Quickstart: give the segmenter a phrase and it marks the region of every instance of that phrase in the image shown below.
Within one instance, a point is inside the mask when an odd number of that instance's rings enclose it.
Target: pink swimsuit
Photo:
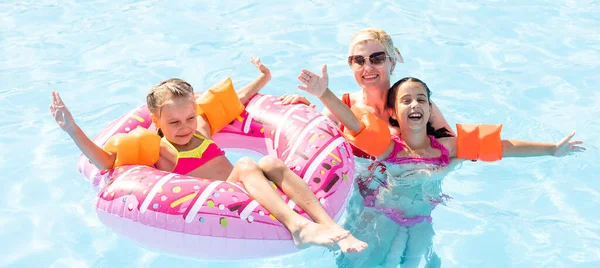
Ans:
[[[385,164],[394,165],[424,163],[439,167],[444,167],[448,165],[450,161],[448,150],[432,136],[429,136],[432,148],[439,149],[441,153],[440,157],[430,158],[424,158],[411,156],[409,157],[397,157],[398,153],[404,150],[405,146],[402,140],[398,136],[391,137],[395,143],[393,151],[388,158],[384,160],[384,163],[380,162],[375,162],[368,168],[371,170],[381,166],[385,171]],[[375,209],[381,212],[393,221],[402,226],[411,226],[424,221],[431,223],[431,216],[417,216],[408,218],[403,216],[403,212],[399,210],[390,208],[382,208],[376,205],[375,201],[381,187],[387,187],[386,183],[382,182],[375,190],[371,190],[367,185],[375,178],[371,176],[365,180],[358,183],[361,195],[364,197],[364,205]],[[432,205],[436,205],[440,202],[435,201],[431,201]]]
[[[163,138],[172,149],[176,152],[178,157],[175,168],[172,172],[175,173],[185,175],[191,172],[202,165],[218,156],[224,155],[226,153],[218,147],[212,140],[207,139],[196,133],[194,133],[194,136],[202,141],[200,145],[192,150],[179,152],[169,141]]]

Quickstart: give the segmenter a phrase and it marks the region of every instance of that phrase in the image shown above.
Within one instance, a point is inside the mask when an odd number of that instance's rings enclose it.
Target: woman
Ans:
[[[361,90],[353,93],[346,93],[342,95],[341,99],[344,104],[349,107],[360,105],[368,106],[374,114],[379,118],[388,121],[389,115],[385,108],[386,98],[387,92],[391,85],[390,80],[391,74],[395,70],[396,64],[403,62],[402,56],[394,46],[393,42],[389,34],[380,29],[368,28],[359,31],[354,35],[349,45],[348,58],[348,63],[353,72],[356,83],[360,86]],[[454,134],[437,106],[432,102],[432,116],[431,120],[432,126],[434,129],[447,128],[453,136]],[[299,95],[294,94],[290,95],[283,95],[280,99],[283,104],[303,103],[310,105],[310,101]],[[371,158],[373,157],[357,148],[353,147],[353,152],[355,156],[366,158]],[[321,112],[338,124],[338,120],[327,107]],[[324,65],[322,71],[322,80],[327,88],[328,82],[327,67]],[[306,70],[302,70],[303,73],[315,75]]]

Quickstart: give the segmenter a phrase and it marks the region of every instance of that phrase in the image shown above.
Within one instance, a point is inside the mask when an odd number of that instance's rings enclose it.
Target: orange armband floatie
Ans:
[[[457,151],[456,156],[459,158],[473,160],[480,160],[489,162],[501,160],[503,154],[500,134],[502,128],[502,124],[492,125],[481,124],[479,125],[457,124]]]
[[[160,142],[161,138],[155,133],[147,129],[140,127],[138,127],[126,134],[120,133],[113,136],[106,142],[103,149],[107,152],[116,153],[116,159],[113,168],[124,165],[141,165],[152,166],[158,161],[160,154]]]
[[[376,157],[382,155],[388,147],[391,141],[391,134],[387,122],[378,118],[373,114],[367,111],[354,106],[351,109],[356,116],[365,126],[360,132],[355,133],[347,128],[344,128],[343,135],[349,143],[369,154]]]
[[[208,120],[212,135],[221,130],[240,115],[245,108],[239,99],[233,87],[231,79],[228,78],[223,81],[215,85],[204,94],[196,100],[197,106],[197,115],[204,115]]]

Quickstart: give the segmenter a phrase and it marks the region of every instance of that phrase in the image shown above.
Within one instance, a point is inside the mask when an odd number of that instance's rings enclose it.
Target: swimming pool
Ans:
[[[556,1],[551,5],[543,1],[475,1],[432,1],[409,3],[355,1],[344,6],[334,1],[279,2],[197,1],[129,1],[118,4],[110,1],[33,1],[0,5],[0,113],[0,197],[0,266],[19,267],[130,267],[204,266],[219,267],[335,267],[335,254],[318,247],[278,258],[232,262],[207,261],[181,258],[142,247],[113,233],[98,221],[94,208],[95,192],[75,169],[79,150],[55,124],[48,110],[51,90],[59,90],[83,130],[90,135],[98,133],[110,121],[143,102],[148,88],[168,76],[186,79],[199,90],[229,75],[237,86],[249,82],[257,74],[248,57],[256,54],[272,71],[273,79],[263,92],[273,94],[296,93],[297,77],[301,68],[316,70],[324,63],[328,63],[331,88],[337,93],[357,89],[345,60],[348,42],[355,31],[366,26],[382,27],[392,35],[405,60],[394,72],[394,80],[410,75],[426,80],[449,123],[504,123],[504,137],[529,140],[556,141],[574,129],[589,150],[581,155],[560,158],[505,159],[501,162],[485,164],[465,164],[445,178],[443,188],[454,199],[433,211],[435,250],[444,267],[600,267],[600,206],[599,158],[600,108],[600,1]]]

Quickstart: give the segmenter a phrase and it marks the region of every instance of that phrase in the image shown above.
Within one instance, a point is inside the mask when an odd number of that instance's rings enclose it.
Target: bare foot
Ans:
[[[358,253],[362,251],[368,247],[368,244],[358,239],[351,234],[350,233],[347,237],[340,240],[337,243],[343,253]]]
[[[332,229],[327,226],[315,223],[307,220],[307,221],[300,223],[295,231],[292,231],[293,238],[295,245],[299,248],[305,248],[312,245],[325,246],[333,245],[338,240],[346,238],[349,234],[349,232],[345,230]]]

